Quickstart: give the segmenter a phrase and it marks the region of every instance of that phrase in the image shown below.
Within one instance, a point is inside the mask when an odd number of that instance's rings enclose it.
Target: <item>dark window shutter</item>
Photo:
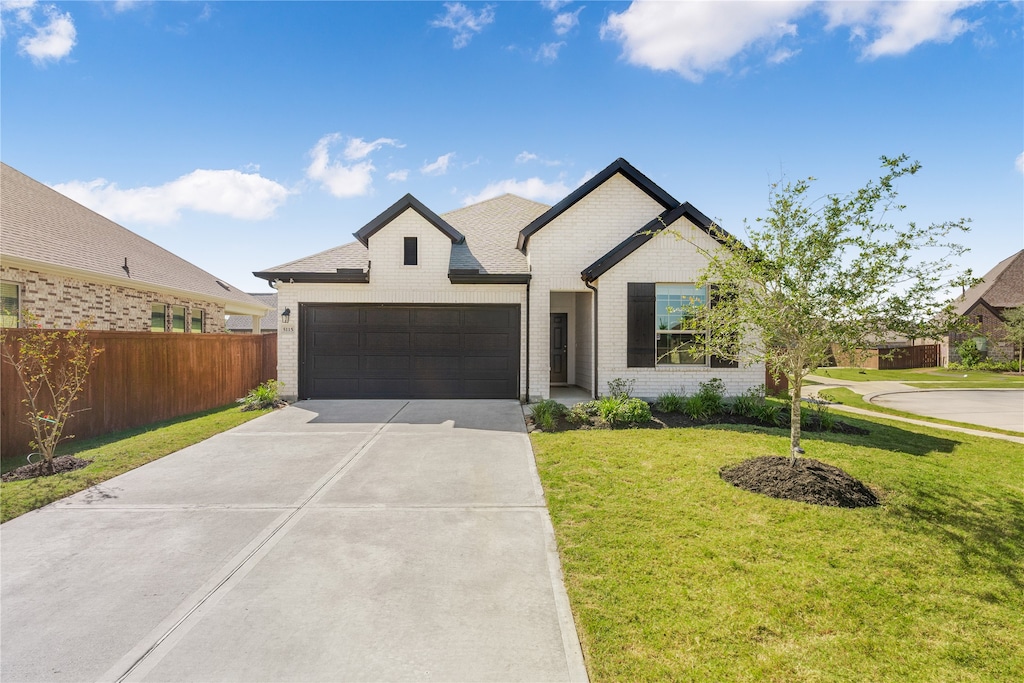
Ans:
[[[738,362],[717,356],[712,355],[710,359],[710,366],[713,368],[738,368]],[[713,285],[709,285],[709,304],[713,308],[720,299],[717,288]],[[735,344],[739,340],[734,340]]]
[[[404,265],[410,266],[408,265],[414,266],[418,264],[418,241],[417,237],[404,237]]]
[[[627,367],[654,367],[656,358],[655,337],[655,311],[656,289],[655,283],[628,283],[627,288]]]

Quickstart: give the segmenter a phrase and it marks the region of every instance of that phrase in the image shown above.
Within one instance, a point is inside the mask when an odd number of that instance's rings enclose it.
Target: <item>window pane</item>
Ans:
[[[18,284],[12,283],[0,283],[0,327],[18,327],[19,323],[19,309],[20,309]]]
[[[164,304],[152,304],[151,321],[151,331],[158,332],[162,332],[166,331],[165,320],[166,310]]]
[[[706,288],[689,284],[658,284],[656,290],[656,322],[658,331],[671,330],[684,330],[691,329],[687,315],[688,309],[703,305],[706,300]]]
[[[202,310],[193,310],[191,316],[191,333],[203,333],[203,324],[204,316]]]
[[[185,329],[185,308],[182,306],[172,306],[172,331],[178,333],[183,333]]]
[[[698,339],[699,335],[661,332],[656,335],[657,339],[656,344],[657,361],[658,365],[706,365],[706,357],[690,348]]]

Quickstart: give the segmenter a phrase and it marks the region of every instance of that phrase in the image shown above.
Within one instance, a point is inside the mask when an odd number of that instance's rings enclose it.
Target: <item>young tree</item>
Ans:
[[[28,328],[20,335],[0,334],[3,359],[15,368],[27,396],[22,402],[28,409],[26,420],[33,430],[34,438],[29,444],[41,454],[40,471],[47,474],[54,474],[53,459],[56,446],[61,440],[74,437],[63,433],[67,420],[73,416],[72,405],[84,389],[86,379],[93,363],[101,351],[93,346],[85,332],[90,322],[84,320],[69,330],[51,330],[40,327],[37,316],[26,310],[22,314]]]
[[[1024,372],[1024,306],[1008,310],[1004,316],[1005,339],[1011,342],[1015,345],[1018,356],[1018,372]]]
[[[764,362],[772,374],[787,377],[791,393],[791,451],[793,464],[800,453],[801,393],[805,376],[826,363],[834,347],[851,354],[890,333],[936,338],[948,332],[955,318],[951,302],[940,302],[940,294],[950,283],[951,259],[967,250],[946,240],[951,233],[969,231],[967,218],[919,228],[914,222],[901,229],[890,222],[890,215],[906,208],[897,203],[896,179],[916,174],[921,166],[904,155],[895,158],[882,157],[882,176],[849,195],[827,195],[814,201],[809,196],[813,179],[771,184],[767,216],[748,226],[746,245],[719,229],[727,248],[703,251],[709,261],[697,284],[710,286],[711,302],[697,309],[698,329],[708,329],[703,352],[743,362]],[[920,250],[937,251],[936,258],[925,259]],[[971,278],[968,270],[953,282]]]

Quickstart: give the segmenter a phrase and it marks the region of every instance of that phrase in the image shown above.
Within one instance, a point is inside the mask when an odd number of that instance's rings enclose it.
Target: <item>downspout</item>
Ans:
[[[585,286],[593,292],[593,398],[598,398],[598,307],[598,290],[588,281],[584,279]]]
[[[526,287],[526,366],[525,397],[524,403],[528,404],[530,400],[529,391],[530,386],[529,382],[530,374],[530,289],[530,282],[527,280]]]

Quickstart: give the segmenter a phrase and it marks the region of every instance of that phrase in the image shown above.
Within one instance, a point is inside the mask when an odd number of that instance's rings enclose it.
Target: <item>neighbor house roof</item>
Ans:
[[[616,174],[621,174],[666,209],[677,207],[680,203],[663,189],[622,158],[618,159],[590,179],[559,202],[522,229],[516,245],[518,249],[525,250],[530,237],[578,202]]]
[[[982,281],[968,290],[956,303],[957,314],[964,314],[982,300],[993,308],[1013,308],[1024,306],[1024,250],[1020,250],[997,264],[983,277]]]
[[[251,296],[271,308],[259,321],[259,333],[266,330],[273,331],[277,331],[278,316],[277,305],[277,293],[250,293]],[[241,330],[252,330],[252,316],[238,315],[228,316],[226,323],[226,329],[230,331]]]
[[[171,293],[223,304],[227,313],[246,315],[263,314],[267,308],[263,303],[211,274],[5,164],[0,163],[0,226],[0,257],[5,265],[32,270],[41,270],[113,285]]]

